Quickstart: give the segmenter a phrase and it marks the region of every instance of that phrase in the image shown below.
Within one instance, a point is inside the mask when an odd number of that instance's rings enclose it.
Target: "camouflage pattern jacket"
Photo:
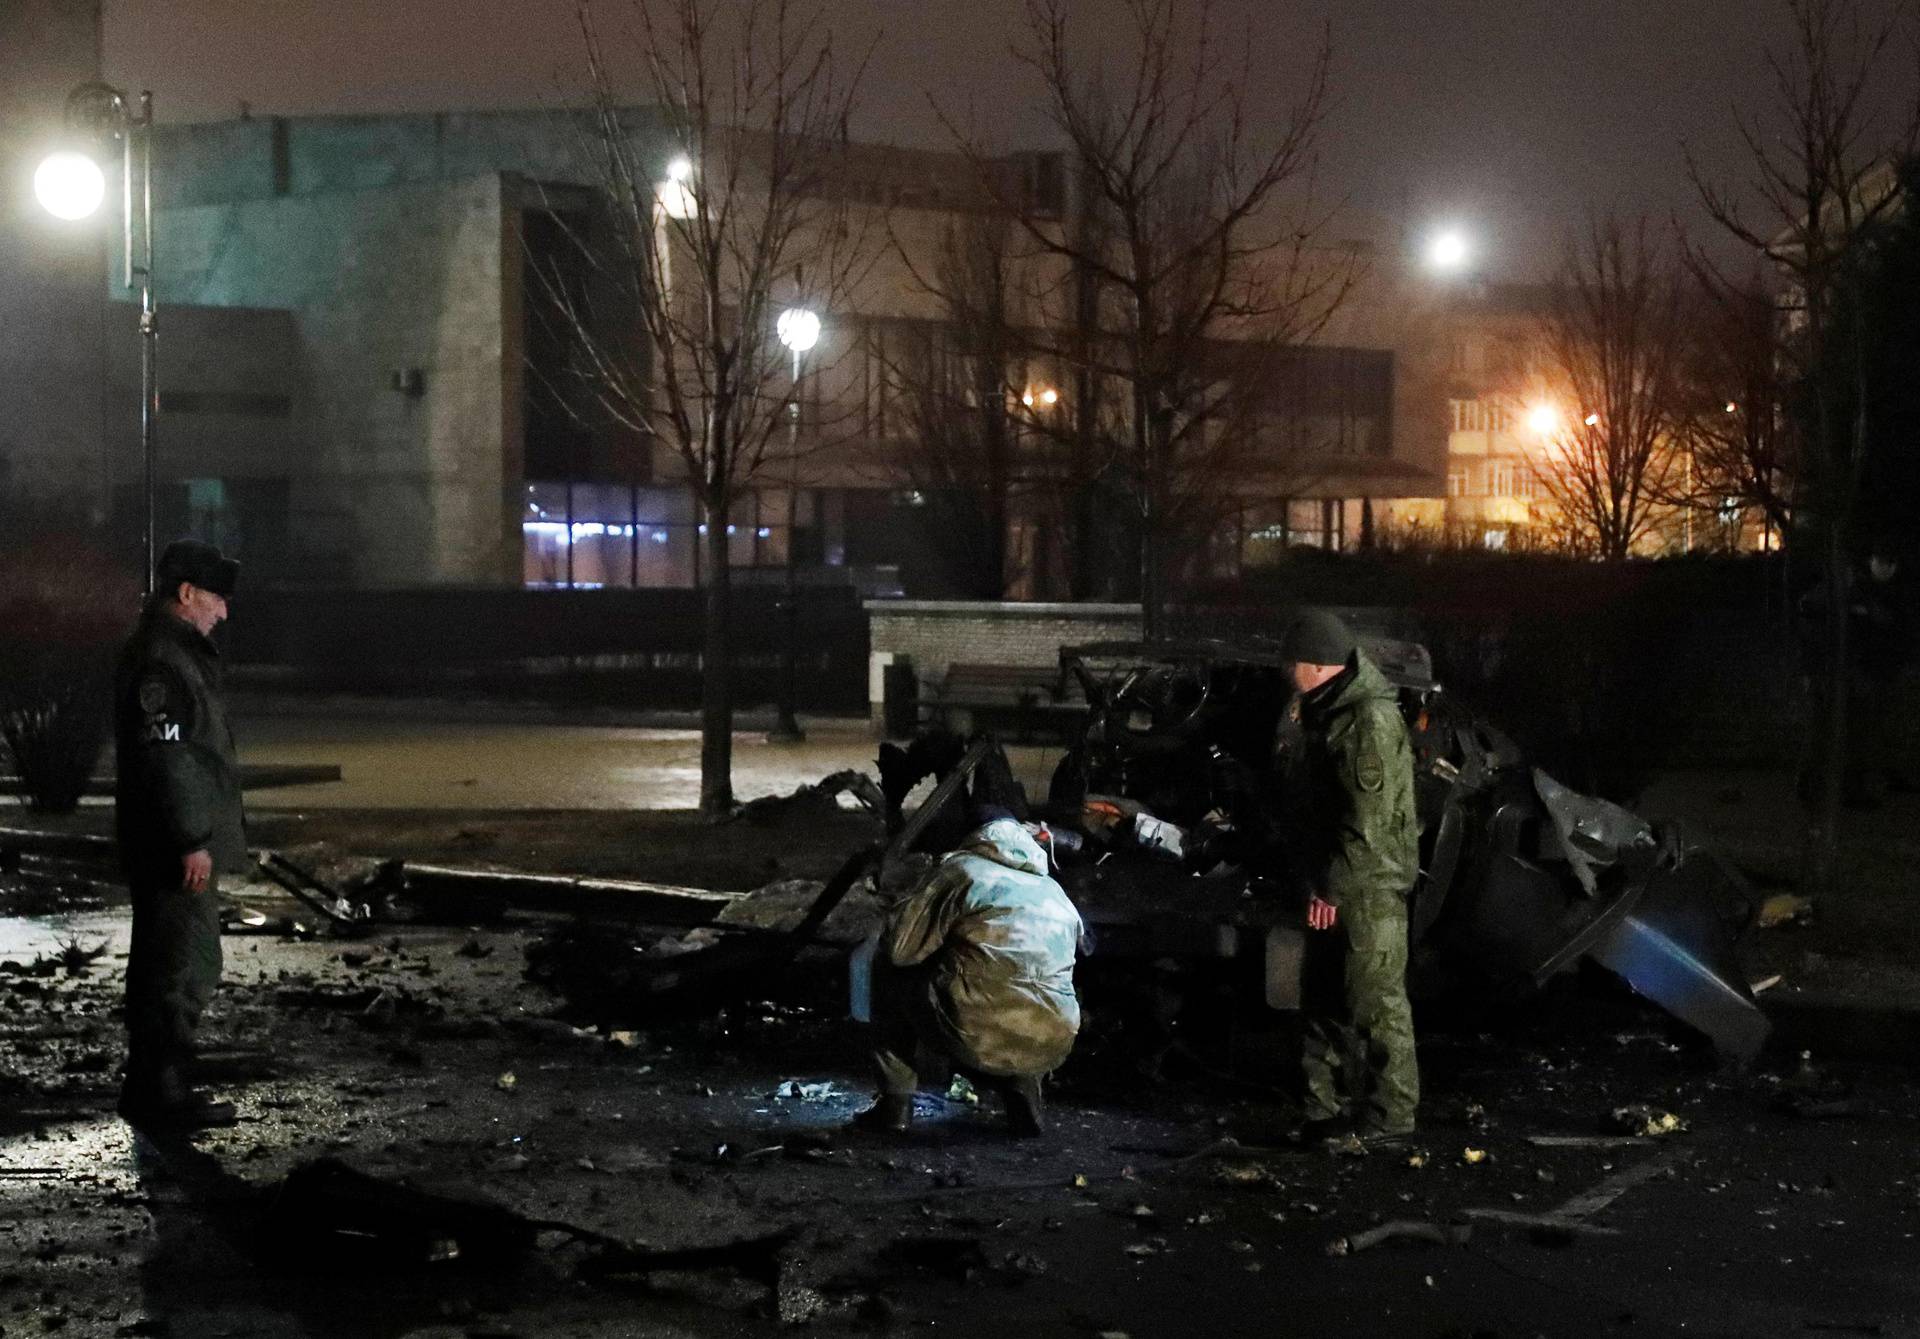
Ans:
[[[149,609],[121,653],[115,672],[116,830],[123,864],[131,877],[178,874],[180,857],[197,850],[209,850],[216,871],[233,872],[248,868],[238,761],[220,690],[220,662],[214,645],[189,624],[158,606]]]
[[[955,1060],[991,1075],[1044,1073],[1058,1066],[1071,1050],[1081,1019],[1072,973],[1083,923],[1076,908],[1046,871],[1046,856],[1019,822],[1004,818],[985,825],[932,869],[915,890],[889,913],[880,947],[895,968],[927,967],[944,1042]]]
[[[1297,815],[1305,830],[1293,847],[1304,855],[1302,874],[1319,894],[1334,904],[1371,893],[1407,894],[1418,877],[1418,823],[1414,802],[1412,748],[1394,688],[1364,652],[1357,652],[1346,672],[1300,700],[1301,751],[1291,768]]]

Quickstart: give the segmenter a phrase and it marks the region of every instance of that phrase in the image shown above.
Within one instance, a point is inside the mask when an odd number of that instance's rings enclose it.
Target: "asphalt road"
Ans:
[[[758,1280],[705,1271],[589,1286],[575,1278],[587,1252],[552,1235],[514,1266],[430,1263],[388,1244],[354,1261],[320,1253],[266,1262],[287,1226],[270,1218],[271,1190],[301,1161],[328,1154],[385,1177],[450,1188],[658,1247],[708,1245],[792,1228],[780,1296],[820,1334],[1412,1336],[1416,1339],[1681,1336],[1920,1335],[1915,1085],[1905,1073],[1862,1068],[1716,1073],[1650,1014],[1618,1001],[1544,1001],[1496,1031],[1441,1022],[1424,1030],[1424,1128],[1410,1145],[1356,1160],[1278,1146],[1280,1106],[1190,1068],[1135,1074],[1137,1051],[1096,996],[1088,1038],[1053,1090],[1054,1136],[1038,1144],[1004,1142],[995,1113],[925,1097],[920,1131],[901,1141],[833,1133],[866,1099],[857,1035],[835,1015],[831,980],[814,993],[818,1007],[742,1007],[721,1026],[656,1024],[619,1045],[537,1018],[552,1002],[520,978],[522,932],[404,929],[360,945],[228,937],[228,980],[205,1033],[209,1070],[241,1107],[242,1124],[177,1145],[139,1139],[111,1114],[122,917],[14,920],[0,936],[15,953],[53,952],[70,938],[110,949],[77,977],[0,975],[7,1078],[0,1114],[0,1323],[6,1334],[463,1338],[793,1334]],[[1336,1243],[1388,1221],[1446,1224],[1477,1212],[1471,1238],[1454,1245],[1393,1243],[1342,1256]],[[1675,1114],[1686,1128],[1663,1137],[1606,1137],[1611,1109],[1630,1102]],[[1238,1037],[1242,1076],[1272,1081],[1281,1067],[1271,1034]],[[1497,1218],[1543,1214],[1568,1226],[1543,1235]],[[1218,1062],[1220,1037],[1195,1032],[1189,1043]]]
[[[698,806],[700,740],[697,730],[531,723],[422,721],[396,717],[344,716],[244,716],[235,726],[241,757],[247,763],[339,764],[343,781],[252,792],[249,808],[435,809],[690,809]],[[804,744],[769,744],[762,733],[741,731],[734,736],[733,786],[739,800],[789,792],[846,767],[872,771],[877,743],[864,720],[808,719]],[[1028,777],[1045,778],[1059,750],[1015,749],[1017,767]]]

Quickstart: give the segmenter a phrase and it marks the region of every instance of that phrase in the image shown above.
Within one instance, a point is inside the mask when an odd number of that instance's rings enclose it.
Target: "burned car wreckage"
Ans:
[[[972,795],[1059,826],[1060,880],[1095,933],[1096,956],[1233,959],[1257,965],[1269,1006],[1297,1008],[1301,991],[1305,895],[1271,856],[1283,843],[1287,815],[1274,809],[1273,758],[1289,726],[1290,682],[1277,651],[1217,642],[1096,644],[1063,649],[1060,674],[1086,697],[1085,727],[1056,769],[1045,801],[1028,805],[1001,753],[933,734],[904,749],[883,744],[880,772],[895,829],[909,788],[926,777],[974,772]],[[1414,749],[1422,873],[1410,899],[1414,957],[1454,981],[1495,996],[1534,988],[1585,959],[1612,971],[1638,993],[1708,1037],[1721,1054],[1744,1061],[1757,1053],[1770,1028],[1740,972],[1734,944],[1752,916],[1751,898],[1739,874],[1678,827],[1656,827],[1615,804],[1574,793],[1528,764],[1519,747],[1439,687],[1425,649],[1413,643],[1362,639],[1397,691]],[[958,841],[963,805],[929,823],[921,806],[922,850]]]

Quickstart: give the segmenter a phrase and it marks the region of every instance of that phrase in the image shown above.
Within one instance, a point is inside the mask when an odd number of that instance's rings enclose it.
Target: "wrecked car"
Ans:
[[[1512,740],[1441,689],[1425,649],[1411,642],[1361,639],[1397,690],[1414,749],[1422,873],[1411,895],[1410,928],[1418,960],[1494,995],[1535,988],[1586,959],[1614,973],[1641,995],[1708,1037],[1722,1054],[1745,1061],[1757,1053],[1770,1028],[1740,971],[1734,945],[1752,915],[1750,894],[1738,873],[1678,826],[1656,826],[1617,805],[1573,792],[1532,766]],[[1102,643],[1062,649],[1061,674],[1078,685],[1087,703],[1086,729],[1058,765],[1037,816],[1084,833],[1088,858],[1064,860],[1060,876],[1107,956],[1250,959],[1258,964],[1269,1006],[1298,1007],[1305,932],[1303,900],[1249,854],[1245,816],[1263,805],[1262,786],[1286,730],[1291,689],[1278,649],[1200,640],[1182,643]],[[882,759],[883,787],[897,809],[913,750],[936,776],[958,749],[918,740]],[[1268,812],[1266,819],[1284,828],[1286,815]]]

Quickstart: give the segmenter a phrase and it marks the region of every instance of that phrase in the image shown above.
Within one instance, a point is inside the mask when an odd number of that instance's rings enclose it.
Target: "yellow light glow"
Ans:
[[[1725,413],[1732,414],[1736,412],[1738,407],[1736,402],[1732,401],[1728,401],[1725,406]]]
[[[1528,411],[1526,423],[1533,432],[1543,435],[1553,432],[1559,423],[1559,415],[1552,405],[1537,404]]]
[[[1023,405],[1027,407],[1032,407],[1035,401],[1035,397],[1031,391],[1027,391],[1021,396]]]
[[[1059,396],[1057,390],[1050,388],[1046,388],[1041,393],[1040,398],[1042,403],[1046,405],[1051,406],[1058,402]]]

